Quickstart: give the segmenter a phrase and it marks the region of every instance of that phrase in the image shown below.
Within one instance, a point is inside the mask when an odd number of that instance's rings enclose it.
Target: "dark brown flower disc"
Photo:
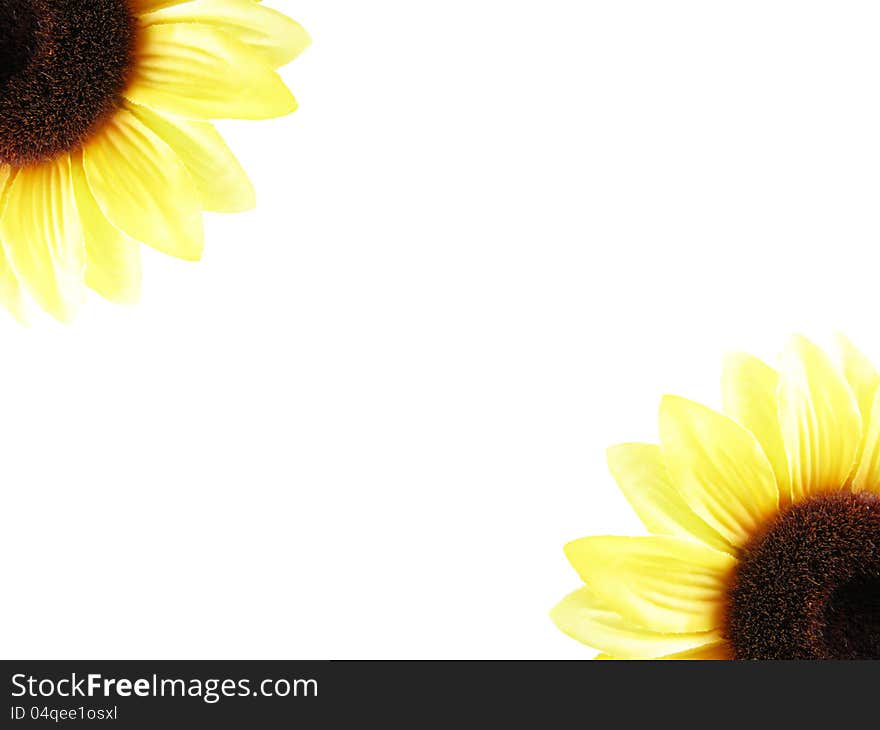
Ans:
[[[838,493],[816,497],[783,510],[767,528],[748,543],[733,577],[729,593],[725,632],[736,659],[880,659],[880,499],[872,493]]]
[[[133,65],[137,24],[126,0],[0,0],[0,163],[22,166],[50,160],[83,144],[117,106]]]

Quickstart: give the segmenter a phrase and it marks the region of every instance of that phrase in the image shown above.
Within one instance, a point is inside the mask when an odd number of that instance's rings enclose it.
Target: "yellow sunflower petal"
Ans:
[[[196,188],[187,169],[171,148],[128,111],[120,109],[102,132],[85,147],[83,158],[88,184],[101,210],[111,223],[134,239],[170,255],[189,260],[199,260],[203,247],[203,232],[201,212]]]
[[[721,641],[711,644],[707,644],[697,648],[661,657],[657,659],[664,660],[733,660],[733,655],[732,650],[727,641]]]
[[[27,316],[22,288],[18,279],[10,264],[5,250],[0,245],[0,304],[22,324],[27,324]]]
[[[0,214],[1,216],[5,205],[5,196],[15,176],[16,172],[12,167],[8,165],[0,164]]]
[[[631,659],[649,659],[694,648],[719,641],[720,637],[717,631],[677,634],[656,632],[638,628],[601,604],[587,587],[583,587],[564,598],[551,612],[551,618],[564,633],[581,642],[615,657]]]
[[[773,515],[778,511],[779,497],[775,476],[765,453],[753,435],[731,419],[701,405],[683,398],[668,396],[663,399],[660,410],[660,440],[666,463],[673,480],[685,501],[695,512],[734,546],[740,546]]]
[[[858,403],[863,422],[865,424],[870,416],[876,390],[880,382],[880,376],[871,361],[853,345],[851,341],[841,334],[837,334],[836,339],[844,375]]]
[[[880,384],[880,376],[871,361],[854,346],[850,340],[841,334],[837,334],[836,339],[839,356],[844,375],[858,403],[863,425],[862,434],[862,441],[855,458],[856,464],[860,461],[865,443],[867,428],[871,415],[875,394]]]
[[[0,239],[0,304],[16,318],[21,323],[26,323],[27,319],[22,288],[15,273],[10,264],[5,250]],[[0,166],[0,216],[2,216],[6,193],[13,178],[14,174],[9,166]]]
[[[218,29],[211,26],[187,23],[149,25],[142,29],[139,57],[132,81],[124,94],[130,101],[176,116],[194,119],[230,118],[245,119],[261,119],[281,116],[296,111],[296,101],[279,76],[258,52]]]
[[[678,653],[657,657],[656,660],[733,660],[733,655],[730,645],[725,641],[720,641]],[[617,657],[607,654],[598,654],[593,660],[623,660],[623,657]]]
[[[865,430],[864,448],[862,452],[860,462],[851,484],[852,490],[856,492],[865,491],[880,492],[880,389],[875,394]]]
[[[174,5],[190,1],[188,0],[128,0],[130,6],[135,14],[138,15],[156,10],[163,7]]]
[[[257,4],[250,0],[192,0],[188,2],[166,7],[141,16],[142,23],[149,25],[175,22],[207,24],[216,27],[257,51],[276,69],[295,59],[310,43],[310,38],[302,26],[278,11]]]
[[[18,170],[5,196],[5,205],[0,223],[0,238],[4,243],[11,264],[21,281],[41,307],[61,321],[71,321],[84,296],[83,273],[85,258],[82,233],[73,190],[69,157],[63,156],[53,162]]]
[[[780,372],[779,404],[780,422],[790,466],[792,498],[795,502],[817,492],[836,489],[845,484],[853,468],[861,443],[862,423],[857,401],[845,379],[824,352],[803,337],[794,337],[784,352]]]
[[[788,463],[779,423],[777,403],[778,373],[759,359],[743,353],[728,355],[724,362],[722,378],[723,409],[725,413],[742,425],[755,436],[769,459],[778,483],[780,495],[786,499],[790,496]]]
[[[649,444],[630,443],[613,446],[606,452],[609,469],[624,495],[649,531],[658,535],[693,537],[719,550],[732,551],[731,546],[688,507],[676,489],[669,475],[660,447]]]
[[[169,119],[149,109],[132,104],[129,110],[173,149],[188,170],[197,188],[201,206],[204,210],[227,213],[251,210],[256,204],[254,188],[242,167],[219,133],[211,123],[179,119]]]
[[[565,550],[568,559],[595,596],[611,609],[638,625],[660,632],[678,633],[707,631],[721,626],[727,579],[737,560],[730,554],[714,550],[691,540],[663,536],[635,537],[597,536],[580,539],[566,545]]]
[[[85,241],[86,261],[85,277],[87,285],[110,301],[121,303],[132,303],[138,300],[141,280],[140,244],[130,239],[110,223],[102,213],[89,188],[82,162],[81,155],[75,155],[71,159],[74,188]]]

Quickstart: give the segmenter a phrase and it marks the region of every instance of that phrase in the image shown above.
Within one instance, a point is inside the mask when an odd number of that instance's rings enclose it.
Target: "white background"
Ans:
[[[725,350],[744,348],[772,360],[792,330],[821,337],[842,328],[871,355],[880,357],[880,42],[880,6],[873,2],[488,0],[273,0],[310,29],[316,44],[284,73],[303,106],[291,119],[222,126],[258,187],[259,208],[251,214],[209,218],[205,261],[193,266],[147,253],[144,301],[131,310],[93,299],[72,328],[42,318],[25,330],[5,316],[0,324],[1,654],[8,658],[281,658],[590,657],[593,652],[560,634],[546,617],[550,606],[579,583],[560,551],[564,542],[584,534],[640,530],[605,470],[604,448],[621,440],[653,440],[660,394],[671,391],[717,405],[718,366]]]

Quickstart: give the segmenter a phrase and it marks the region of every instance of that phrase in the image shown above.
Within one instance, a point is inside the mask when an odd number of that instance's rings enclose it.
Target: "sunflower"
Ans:
[[[626,443],[608,450],[609,469],[651,536],[597,536],[571,541],[564,551],[585,584],[551,611],[556,624],[567,634],[603,652],[598,659],[879,659],[880,651],[880,377],[869,361],[842,337],[838,362],[806,339],[795,336],[784,351],[777,371],[749,354],[731,355],[723,365],[723,414],[681,397],[665,396],[659,412],[659,445]]]
[[[111,301],[130,302],[138,297],[140,282],[140,243],[184,260],[199,260],[203,247],[202,211],[237,212],[254,207],[254,190],[243,170],[209,119],[268,119],[294,112],[296,101],[275,70],[295,58],[310,42],[300,25],[254,0],[3,0],[0,7],[0,302],[17,317],[23,317],[25,294],[61,321],[71,320],[88,286]]]

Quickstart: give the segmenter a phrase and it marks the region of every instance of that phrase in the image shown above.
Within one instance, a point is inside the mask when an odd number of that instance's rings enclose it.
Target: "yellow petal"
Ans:
[[[690,509],[677,491],[668,473],[660,448],[656,445],[632,443],[611,447],[607,452],[609,469],[629,503],[650,532],[659,535],[694,537],[718,550],[731,551],[732,547]]]
[[[119,110],[101,133],[87,145],[83,153],[84,166],[89,186],[102,212],[112,224],[134,239],[170,255],[189,260],[199,260],[203,247],[203,227],[198,195],[189,172],[170,147],[126,110]]]
[[[867,422],[873,405],[875,392],[880,384],[880,376],[871,361],[853,345],[851,341],[841,334],[837,334],[836,339],[844,375],[858,403],[863,422]]]
[[[140,48],[133,79],[124,94],[130,101],[176,116],[194,119],[228,118],[257,119],[276,117],[291,113],[296,110],[296,101],[279,76],[259,53],[212,26],[186,23],[174,23],[142,27]]]
[[[880,493],[880,390],[876,390],[870,413],[867,420],[866,435],[864,441],[864,447],[856,473],[852,481],[851,487],[854,492],[869,491]]]
[[[22,289],[17,277],[9,262],[5,249],[0,246],[0,304],[22,324],[27,323],[27,317]]]
[[[130,6],[135,15],[146,13],[164,7],[178,4],[190,1],[188,0],[128,0]]]
[[[706,645],[686,651],[659,657],[660,660],[720,660],[725,661],[733,660],[733,654],[730,645],[725,641],[715,643]]]
[[[5,206],[5,196],[15,176],[16,172],[12,167],[8,165],[0,164],[0,214],[1,216]]]
[[[737,561],[729,554],[714,550],[692,540],[661,536],[637,537],[597,536],[580,539],[566,545],[565,550],[568,559],[595,596],[610,608],[635,624],[655,631],[672,633],[701,632],[721,626],[727,580]]]
[[[84,296],[83,273],[85,259],[82,233],[73,192],[69,157],[63,156],[53,162],[18,170],[5,197],[5,205],[0,224],[0,239],[4,243],[10,262],[18,277],[41,307],[60,320],[68,321],[72,319]]]
[[[109,222],[100,210],[89,188],[82,162],[81,155],[74,155],[71,160],[74,188],[85,241],[86,261],[85,277],[87,285],[109,300],[119,303],[134,303],[139,297],[141,277],[140,245],[126,236]]]
[[[574,639],[615,657],[631,659],[649,659],[694,648],[719,641],[720,637],[717,631],[678,634],[653,632],[634,626],[600,603],[588,588],[584,587],[568,595],[551,612],[551,618],[561,630]]]
[[[865,443],[866,433],[874,401],[874,397],[880,383],[880,377],[871,361],[854,346],[850,340],[840,333],[836,337],[840,360],[844,375],[858,403],[863,425],[861,444],[855,458],[856,464],[860,461]]]
[[[826,354],[804,337],[794,337],[784,352],[780,372],[779,405],[780,421],[790,467],[792,499],[796,501],[818,492],[837,489],[845,484],[853,468],[860,447],[862,426],[857,400],[842,374],[836,369]]]
[[[657,657],[656,660],[733,660],[733,654],[730,645],[725,641],[720,641],[678,653]],[[598,654],[593,660],[621,660],[622,658],[609,655],[610,654]]]
[[[731,419],[701,405],[683,398],[668,396],[663,399],[660,411],[660,442],[672,478],[684,500],[695,512],[734,546],[740,546],[778,511],[779,497],[775,476],[765,453],[753,435]]]
[[[16,318],[20,323],[26,323],[27,319],[22,288],[6,254],[5,248],[0,239],[0,304]],[[14,176],[12,169],[8,166],[0,165],[0,217],[4,207],[6,193]]]
[[[299,55],[310,43],[310,38],[301,25],[276,10],[256,4],[251,0],[194,0],[160,9],[142,16],[142,23],[149,25],[178,22],[207,24],[227,33],[239,41],[256,50],[274,69],[287,64]]]
[[[787,500],[790,494],[788,463],[779,423],[777,403],[778,373],[759,359],[748,354],[736,353],[725,358],[722,377],[723,411],[742,425],[756,437],[768,458],[775,474],[781,497]]]
[[[172,148],[188,170],[196,186],[202,208],[213,212],[238,212],[252,209],[255,205],[255,195],[253,187],[245,172],[212,123],[178,119],[169,119],[149,109],[131,104],[130,111]]]

